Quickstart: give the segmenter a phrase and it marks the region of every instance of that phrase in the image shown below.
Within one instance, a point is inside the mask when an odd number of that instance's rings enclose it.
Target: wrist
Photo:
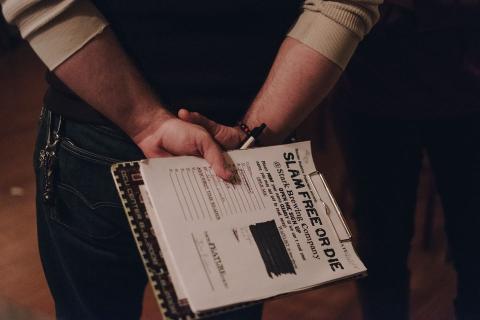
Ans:
[[[157,105],[147,108],[140,108],[136,110],[128,117],[127,121],[123,127],[124,131],[131,137],[133,141],[137,143],[155,131],[165,122],[176,117],[166,109]]]
[[[267,128],[266,124],[262,123],[258,126],[254,127],[250,127],[245,123],[240,121],[237,127],[235,127],[241,136],[242,136],[241,141],[241,148],[246,148],[254,146],[261,146],[266,144],[262,143],[264,136],[264,132]]]

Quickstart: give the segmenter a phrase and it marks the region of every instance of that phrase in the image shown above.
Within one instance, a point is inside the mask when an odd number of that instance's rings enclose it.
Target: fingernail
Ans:
[[[225,169],[226,173],[225,176],[225,180],[229,182],[232,182],[234,179],[234,173],[228,169]]]

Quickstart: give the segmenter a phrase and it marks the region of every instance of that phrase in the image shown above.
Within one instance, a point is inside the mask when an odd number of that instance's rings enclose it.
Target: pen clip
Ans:
[[[247,136],[241,143],[238,149],[243,150],[247,149],[254,143],[258,140],[258,138],[263,131],[266,127],[266,123],[262,123],[260,126],[253,128]]]

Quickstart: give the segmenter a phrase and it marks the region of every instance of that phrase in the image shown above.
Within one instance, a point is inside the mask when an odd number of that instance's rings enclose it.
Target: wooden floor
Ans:
[[[37,316],[43,319],[53,318],[54,314],[53,304],[43,275],[37,250],[34,207],[34,181],[31,162],[37,118],[41,107],[41,99],[45,86],[43,79],[43,67],[27,47],[20,47],[10,54],[0,57],[0,246],[0,319],[33,319]],[[428,170],[424,170],[422,185],[419,190],[419,202],[417,210],[417,231],[412,244],[413,249],[410,260],[412,268],[412,303],[411,318],[417,320],[429,319],[442,320],[453,319],[452,299],[455,286],[454,273],[450,265],[445,262],[445,241],[442,229],[441,209],[436,203],[431,248],[427,250],[422,249],[422,232],[428,194]],[[346,283],[287,298],[277,300],[266,305],[264,319],[271,320],[294,319],[361,319],[354,282]],[[329,138],[326,145],[317,156],[324,169],[333,176],[341,177],[341,162],[337,161],[334,139]],[[159,314],[149,288],[147,290],[142,319],[159,319]],[[315,131],[315,126],[310,122],[310,130]],[[348,198],[345,202],[348,212]],[[1,312],[8,312],[10,317]]]

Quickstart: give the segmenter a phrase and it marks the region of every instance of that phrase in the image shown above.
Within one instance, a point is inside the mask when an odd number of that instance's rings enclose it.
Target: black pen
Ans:
[[[247,137],[241,144],[239,148],[240,150],[244,150],[247,149],[255,142],[266,127],[266,125],[267,124],[263,123],[258,127],[253,128],[250,133]]]

